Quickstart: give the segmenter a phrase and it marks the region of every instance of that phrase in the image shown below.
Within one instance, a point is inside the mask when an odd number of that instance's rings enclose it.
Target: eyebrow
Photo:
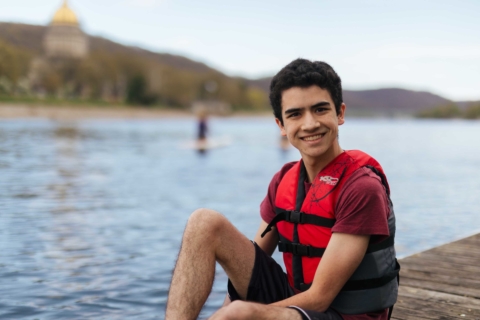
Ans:
[[[327,101],[321,101],[309,107],[310,108],[315,108],[324,106],[328,106],[331,104]],[[301,111],[301,110],[305,108],[299,107],[297,108],[293,107],[295,108],[290,108],[284,111],[286,115],[293,113]]]

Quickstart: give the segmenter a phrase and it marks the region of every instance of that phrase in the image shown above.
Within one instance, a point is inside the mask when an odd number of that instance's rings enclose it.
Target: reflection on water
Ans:
[[[188,120],[89,121],[66,123],[38,120],[0,121],[0,295],[0,318],[49,319],[98,318],[119,319],[162,319],[171,274],[188,214],[198,207],[210,207],[223,213],[249,237],[253,237],[259,223],[258,206],[265,194],[270,178],[284,163],[298,158],[298,152],[292,148],[284,153],[279,146],[278,129],[272,119],[211,119],[212,137],[228,137],[233,144],[201,154],[181,147],[195,135],[195,125]],[[345,149],[358,148],[371,154],[381,162],[389,178],[398,221],[396,248],[401,257],[479,231],[480,225],[475,224],[480,190],[479,170],[480,156],[480,127],[478,122],[441,122],[425,121],[349,120],[340,130],[341,144]],[[214,289],[202,316],[206,316],[221,305],[225,292],[226,275],[218,268]]]

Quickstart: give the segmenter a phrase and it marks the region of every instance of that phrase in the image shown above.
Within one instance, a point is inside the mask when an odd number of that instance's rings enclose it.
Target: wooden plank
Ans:
[[[446,293],[455,294],[460,296],[469,297],[480,299],[480,289],[474,289],[458,286],[440,283],[432,281],[418,280],[417,279],[401,278],[401,285],[404,285],[412,287],[420,288]]]
[[[419,291],[412,295],[403,294],[395,306],[392,318],[397,319],[404,319],[413,316],[424,319],[480,319],[480,306],[473,306],[469,305],[463,301],[456,301],[448,300],[449,298],[442,297],[433,298],[431,297],[423,300],[419,299]],[[428,290],[423,290],[422,294],[426,294],[428,298]]]
[[[434,260],[440,259],[444,261],[453,263],[458,264],[462,264],[476,266],[479,264],[478,258],[477,257],[473,257],[465,256],[464,254],[460,254],[457,252],[452,253],[440,252],[436,251],[438,252],[426,252],[417,256],[422,258],[423,259],[431,259],[429,260],[436,259]]]
[[[453,277],[451,275],[447,275],[441,274],[422,271],[414,270],[403,268],[401,276],[402,276],[402,280],[407,278],[410,279],[422,280],[433,281],[438,281],[439,283],[462,286],[468,288],[476,289],[480,289],[480,279],[467,279],[463,278]]]
[[[441,318],[450,319],[473,319],[478,316],[480,317],[480,310],[466,308],[460,305],[451,304],[432,301],[424,301],[409,297],[402,297],[402,299],[398,301],[394,308],[395,317],[401,317],[402,314],[409,315],[415,314],[419,317],[431,319],[437,319]]]
[[[472,279],[478,279],[478,273],[468,271],[446,268],[437,267],[431,264],[413,264],[415,263],[404,264],[404,262],[400,261],[401,266],[407,270],[415,270],[420,271],[429,272],[433,274],[441,274],[457,278]],[[402,277],[403,271],[400,272]]]
[[[452,250],[450,251],[446,250],[442,250],[440,251],[430,252],[426,252],[420,256],[423,257],[427,258],[429,257],[433,258],[435,257],[440,258],[440,257],[447,260],[450,259],[450,261],[454,261],[457,263],[464,263],[469,264],[473,262],[478,262],[477,260],[478,256],[473,254],[467,254],[467,253],[456,250]]]
[[[480,300],[472,298],[455,295],[428,290],[417,288],[410,287],[406,286],[400,286],[399,293],[400,297],[409,297],[421,300],[434,301],[441,303],[448,303],[462,305],[469,309],[480,310]]]
[[[473,236],[432,249],[400,260],[401,266],[399,296],[393,312],[392,319],[400,320],[427,319],[469,319],[480,320],[480,233]]]
[[[476,274],[480,274],[480,265],[478,266],[467,265],[447,262],[440,259],[431,259],[427,258],[422,258],[417,261],[401,261],[401,265],[405,264],[407,267],[413,264],[418,265],[424,265],[431,266],[437,268],[442,268],[457,271],[462,271],[471,272]],[[480,264],[480,259],[479,262]]]
[[[480,270],[473,270],[467,267],[459,265],[451,265],[439,263],[438,261],[432,261],[424,260],[418,263],[407,263],[401,262],[401,266],[405,268],[405,270],[416,270],[420,271],[429,272],[433,274],[446,274],[458,277],[464,277],[468,278],[479,279],[474,276],[479,274]]]

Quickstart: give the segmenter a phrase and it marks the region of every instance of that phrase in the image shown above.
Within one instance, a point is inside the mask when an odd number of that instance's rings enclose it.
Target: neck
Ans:
[[[341,148],[337,142],[325,153],[321,157],[314,159],[303,159],[305,167],[307,172],[308,178],[308,182],[313,182],[318,173],[324,168],[333,160],[344,151]]]

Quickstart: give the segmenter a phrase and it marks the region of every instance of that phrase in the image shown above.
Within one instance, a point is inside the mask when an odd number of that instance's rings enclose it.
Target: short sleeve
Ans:
[[[268,188],[267,194],[263,200],[260,205],[260,213],[261,217],[265,222],[270,223],[275,216],[275,210],[274,212],[275,205],[275,201],[277,189],[279,184],[286,172],[290,170],[296,162],[289,162],[284,165],[272,178]]]
[[[389,208],[387,195],[379,177],[369,169],[365,168],[360,168],[354,172],[339,195],[335,210],[336,222],[331,232],[338,232],[352,234],[370,235],[375,236],[375,242],[380,241],[389,236],[388,222]]]

